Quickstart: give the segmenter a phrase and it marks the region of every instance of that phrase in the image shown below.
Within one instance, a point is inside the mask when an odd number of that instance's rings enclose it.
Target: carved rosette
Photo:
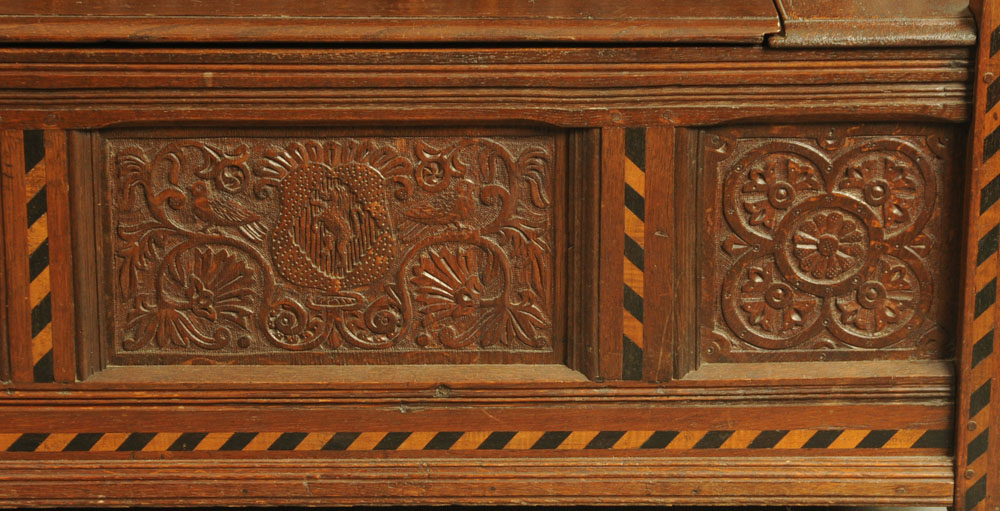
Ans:
[[[922,258],[931,248],[931,239],[924,231],[937,199],[937,179],[929,163],[933,156],[911,141],[894,138],[869,138],[832,154],[804,141],[772,140],[735,158],[722,179],[723,216],[732,233],[724,238],[720,247],[734,259],[721,284],[721,307],[725,325],[739,341],[759,350],[784,350],[798,348],[828,336],[852,348],[873,349],[889,347],[922,327],[930,307],[934,283]]]
[[[111,188],[110,226],[114,236],[116,350],[145,353],[193,350],[236,353],[366,350],[401,351],[460,350],[551,351],[554,247],[553,216],[553,138],[511,136],[495,138],[338,138],[326,140],[226,139],[109,141]]]

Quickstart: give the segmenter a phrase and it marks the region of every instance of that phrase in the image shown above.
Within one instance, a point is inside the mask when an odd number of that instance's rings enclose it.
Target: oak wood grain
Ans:
[[[976,42],[975,25],[967,0],[916,0],[903,3],[881,0],[860,3],[823,0],[815,1],[779,0],[775,3],[781,14],[784,30],[768,38],[769,44],[776,47],[852,47],[875,46],[947,46],[972,45]]]
[[[5,295],[8,319],[9,360],[11,368],[11,376],[14,381],[33,381],[33,363],[31,351],[31,338],[28,261],[28,255],[25,241],[27,237],[27,215],[25,201],[23,134],[18,130],[3,130],[0,134],[0,162],[3,174],[3,214],[7,273],[6,277],[7,287]]]
[[[674,165],[677,158],[675,149],[677,129],[672,127],[650,127],[646,133],[646,194],[645,231],[646,249],[645,270],[645,298],[646,310],[651,314],[645,319],[644,379],[655,382],[668,381],[673,377],[675,343],[680,339],[676,334],[676,287],[680,278],[675,259],[674,247],[678,245],[676,208],[671,206],[683,201],[674,191],[678,189],[674,184],[678,172]]]
[[[70,204],[70,191],[68,167],[67,135],[63,132],[50,132],[45,139],[45,152],[51,156],[46,168],[47,178],[46,190],[48,206],[47,214],[50,254],[50,277],[52,301],[52,326],[54,375],[56,382],[76,382],[76,348],[75,303],[71,234]]]
[[[390,461],[384,459],[334,462],[322,460],[219,461],[207,468],[199,461],[9,462],[0,476],[0,486],[6,490],[3,505],[12,506],[22,504],[56,506],[92,500],[96,489],[105,505],[162,505],[169,502],[193,505],[381,504],[385,505],[440,504],[675,504],[829,504],[835,494],[838,502],[857,505],[948,505],[953,487],[950,460],[946,457],[903,458],[859,456],[793,461],[783,459],[695,458],[665,460],[638,458],[601,463],[591,458],[569,458],[541,463],[537,460],[458,459],[445,461],[421,459]],[[598,481],[582,488],[566,474],[575,474]],[[232,479],[233,473],[253,473],[261,476],[250,480]],[[400,475],[420,472],[419,476],[400,482]],[[178,499],[163,498],[166,493],[183,495]],[[97,483],[91,476],[96,472],[104,475]],[[530,482],[523,478],[525,472],[532,475]],[[149,473],[150,479],[135,476]]]
[[[118,1],[99,2],[86,7],[71,1],[48,2],[43,6],[29,6],[15,0],[0,2],[0,32],[6,42],[58,42],[89,43],[107,41],[138,43],[362,43],[366,44],[425,43],[569,42],[578,44],[626,41],[653,43],[699,42],[760,43],[765,35],[781,29],[774,5],[768,0],[733,1],[709,0],[708,5],[696,5],[682,0],[619,2],[605,0],[568,2],[517,0],[500,4],[488,1],[424,0],[413,2],[380,1],[360,3],[343,0],[328,2],[312,0],[292,4],[270,0],[205,3],[187,0],[141,4]]]
[[[622,285],[624,240],[624,201],[625,129],[607,128],[601,131],[601,225],[600,306],[600,348],[599,353],[600,367],[599,376],[605,380],[619,380],[622,376],[622,315],[616,312],[621,310],[623,301],[623,289]]]
[[[99,246],[95,237],[94,226],[97,213],[94,202],[97,191],[93,174],[92,138],[90,134],[77,131],[67,132],[68,184],[71,192],[68,197],[71,220],[75,220],[71,231],[73,270],[74,309],[76,313],[74,320],[76,329],[71,338],[75,345],[73,350],[77,376],[84,380],[100,367],[99,354],[87,349],[89,339],[99,338],[98,324],[97,279]]]
[[[0,316],[13,370],[6,373],[0,352],[0,397],[0,506],[221,506],[463,504],[765,504],[950,505],[965,475],[954,471],[967,446],[947,442],[956,425],[956,380],[968,377],[943,350],[923,354],[909,344],[887,356],[880,346],[797,352],[758,346],[720,362],[705,356],[703,325],[716,319],[723,301],[715,285],[735,264],[718,252],[723,223],[702,221],[735,204],[716,192],[725,166],[711,153],[714,135],[814,146],[827,143],[828,128],[933,156],[938,202],[921,185],[898,184],[933,218],[912,233],[932,236],[939,254],[925,257],[936,303],[952,303],[960,208],[979,206],[958,191],[963,134],[971,117],[974,31],[962,1],[683,1],[416,0],[407,2],[197,0],[0,2],[0,158],[4,174],[0,194]],[[384,197],[396,230],[414,218],[432,228],[395,238],[403,251],[433,240],[437,251],[393,268],[393,287],[371,288],[359,277],[344,286],[363,290],[366,304],[389,300],[398,291],[439,306],[441,295],[408,288],[415,271],[449,283],[458,272],[469,279],[462,293],[443,293],[467,305],[502,287],[483,259],[441,256],[469,239],[493,236],[487,217],[513,188],[493,183],[515,167],[539,172],[540,188],[527,184],[510,206],[542,224],[545,257],[532,261],[496,237],[518,291],[549,292],[543,330],[552,348],[531,353],[512,344],[439,357],[412,343],[375,357],[340,347],[285,355],[263,332],[268,327],[267,300],[234,300],[278,290],[291,302],[338,294],[333,283],[354,279],[354,266],[331,264],[324,279],[285,265],[279,286],[256,285],[281,260],[322,256],[352,264],[367,260],[342,241]],[[26,291],[23,175],[21,130],[46,130],[50,235],[56,383],[32,382]],[[366,155],[336,161],[305,150],[355,145],[402,157],[432,179],[454,170],[455,183],[492,190],[472,208],[458,187],[429,190],[416,201],[364,190],[365,175],[394,172]],[[643,284],[642,366],[623,368],[623,225],[645,243],[641,277],[631,267],[627,277]],[[291,175],[311,177],[323,186],[305,186],[320,221],[296,232],[295,247],[271,247],[293,187]],[[183,225],[183,235],[151,244],[128,301],[120,291],[131,234],[156,221]],[[623,217],[628,152],[638,133],[644,138],[643,229]],[[171,310],[213,333],[225,316],[250,326],[251,351],[239,352],[240,337],[203,336],[180,343]],[[412,314],[410,327],[433,336],[486,315],[459,307],[425,321]],[[277,174],[274,195],[257,195],[233,183],[269,168]],[[487,151],[451,159],[442,148],[488,146],[511,153],[513,162],[498,163]],[[961,314],[954,306],[931,306],[922,317],[951,327]],[[331,212],[332,198],[353,206],[354,225]],[[160,262],[165,267],[169,301],[155,301]],[[350,450],[322,450],[337,432],[351,437]],[[361,330],[377,333],[394,324],[391,312]],[[478,449],[494,432],[512,445]],[[152,332],[128,354],[121,341]],[[222,449],[237,434],[250,448]],[[124,445],[134,432],[151,446]],[[503,334],[493,328],[472,342]]]

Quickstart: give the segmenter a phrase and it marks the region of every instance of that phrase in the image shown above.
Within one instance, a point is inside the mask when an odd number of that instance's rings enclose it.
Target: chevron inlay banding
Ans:
[[[235,452],[240,451],[480,451],[493,450],[522,451],[561,450],[674,450],[805,449],[882,449],[905,450],[920,449],[947,450],[951,448],[951,430],[702,430],[698,431],[463,431],[417,432],[243,432],[81,433],[0,433],[0,452],[15,453],[51,452],[164,452],[179,453],[199,451]]]
[[[645,128],[630,128],[625,131],[625,155],[624,212],[625,216],[624,229],[624,294],[622,364],[622,378],[626,380],[642,380],[643,364],[644,330],[643,322],[644,310],[645,226],[646,134]]]
[[[72,352],[76,337],[72,255],[70,232],[69,167],[67,159],[67,133],[61,130],[2,130],[0,150],[5,179],[0,184],[0,193],[4,202],[3,231],[4,255],[7,272],[4,282],[7,305],[6,313],[10,374],[15,383],[73,382],[76,378]]]
[[[24,131],[25,190],[28,228],[27,235],[27,245],[29,265],[31,316],[31,334],[32,358],[35,382],[54,382],[52,333],[50,328],[52,317],[51,290],[49,271],[49,252],[47,214],[47,194],[46,154],[44,140],[44,131],[38,130]]]

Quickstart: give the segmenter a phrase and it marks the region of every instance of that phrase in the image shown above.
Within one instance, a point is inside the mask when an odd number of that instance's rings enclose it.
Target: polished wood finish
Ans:
[[[706,211],[702,250],[702,323],[697,357],[706,362],[723,362],[948,358],[954,352],[958,256],[961,232],[948,227],[959,223],[961,159],[956,131],[919,126],[870,124],[862,127],[837,125],[720,129],[707,131],[701,136],[702,211]]]
[[[826,505],[834,500],[848,504],[943,505],[951,504],[952,468],[947,458],[909,457],[891,458],[859,457],[819,458],[790,463],[779,458],[734,458],[627,459],[611,465],[596,465],[592,458],[547,461],[541,468],[537,461],[488,458],[455,459],[432,464],[420,459],[387,462],[383,459],[354,461],[242,461],[218,460],[208,465],[203,461],[168,462],[154,461],[142,465],[146,480],[137,480],[134,464],[94,461],[9,463],[0,477],[0,484],[10,489],[0,501],[5,506],[23,505],[62,506],[90,500],[98,492],[107,505],[213,505],[221,501],[237,505],[327,505],[331,503],[404,506],[417,501],[439,505],[455,503],[485,505],[515,500],[519,503],[598,504],[716,504],[744,506],[751,504],[803,504]],[[25,482],[43,480],[53,474],[61,474],[59,493],[47,492]],[[217,482],[239,474],[271,474],[259,480],[243,480],[219,488]],[[586,477],[599,483],[580,486],[578,477]],[[103,474],[95,484],[92,473]],[[415,481],[410,474],[425,474]]]
[[[565,260],[565,142],[555,133],[487,131],[450,134],[422,130],[423,136],[357,131],[324,135],[313,130],[298,139],[288,132],[220,134],[114,132],[101,142],[105,173],[106,224],[101,227],[106,251],[114,257],[102,273],[107,332],[114,332],[104,349],[110,365],[177,364],[196,360],[246,364],[281,363],[552,363],[562,360],[564,331],[565,281],[554,262]]]
[[[26,211],[23,205],[25,201],[23,133],[18,130],[3,130],[0,134],[0,160],[4,167],[4,176],[2,193],[4,197],[4,222],[7,294],[5,301],[7,312],[7,330],[9,339],[16,339],[23,342],[8,341],[8,358],[10,366],[11,380],[32,381],[31,345],[22,341],[31,338],[29,281],[26,269],[28,265],[27,228]]]
[[[174,0],[148,5],[115,0],[88,5],[61,0],[32,5],[15,0],[4,0],[0,5],[0,40],[7,42],[58,42],[89,43],[110,41],[152,43],[384,43],[590,43],[760,43],[765,35],[780,31],[779,17],[771,0],[710,0],[700,5],[681,0],[617,2],[610,0],[539,1],[517,0],[500,3],[483,0],[438,0],[354,2],[350,0],[287,2],[276,0],[244,0],[209,4],[195,0]],[[185,17],[184,23],[176,23],[177,16]]]
[[[962,268],[964,292],[961,298],[964,312],[961,324],[963,343],[956,357],[960,374],[956,400],[956,462],[957,480],[955,502],[957,508],[978,511],[995,509],[1000,503],[1000,446],[995,433],[1000,427],[1000,408],[995,403],[1000,395],[1000,362],[995,347],[995,332],[1000,319],[995,290],[1000,271],[998,264],[998,244],[993,241],[993,233],[1000,230],[1000,207],[997,203],[997,190],[1000,161],[997,157],[996,75],[1000,68],[1000,62],[997,58],[997,32],[1000,28],[1000,6],[996,1],[973,2],[983,39],[978,50],[974,91],[974,113],[969,136],[969,172],[966,182],[968,198],[966,205],[966,250]]]
[[[975,31],[966,8],[954,2],[612,2],[375,2],[167,1],[150,7],[114,0],[87,5],[57,0],[40,5],[0,1],[0,257],[0,418],[0,506],[176,506],[412,504],[757,504],[960,505],[979,480],[996,480],[996,448],[968,462],[983,424],[969,430],[972,396],[971,377],[994,378],[994,364],[970,370],[977,343],[965,318],[983,306],[996,255],[976,260],[983,234],[975,214],[992,176],[963,158],[976,80]],[[992,311],[971,328],[994,327]],[[970,133],[973,142],[990,134],[981,124]]]
[[[890,0],[875,0],[863,2],[846,2],[835,0],[775,0],[781,14],[783,31],[768,38],[769,44],[776,47],[857,47],[880,46],[958,46],[970,44],[975,40],[975,23],[966,0],[913,0],[902,3]]]
[[[683,47],[617,48],[382,49],[278,49],[265,52],[243,49],[118,49],[0,48],[0,75],[12,90],[0,91],[5,124],[13,128],[44,126],[71,129],[93,129],[142,119],[148,124],[193,123],[217,125],[224,120],[228,127],[274,125],[287,118],[299,126],[344,123],[377,124],[377,119],[391,119],[393,123],[432,124],[439,121],[510,124],[512,118],[569,127],[672,125],[709,125],[748,119],[759,121],[826,121],[831,114],[860,121],[886,118],[888,106],[895,118],[967,121],[971,51],[964,47],[933,49],[777,50],[760,47]]]

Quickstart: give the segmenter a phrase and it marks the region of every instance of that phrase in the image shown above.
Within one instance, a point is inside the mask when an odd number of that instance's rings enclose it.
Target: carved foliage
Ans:
[[[714,340],[703,353],[711,359],[723,359],[737,351],[790,351],[816,349],[873,350],[914,346],[923,337],[941,337],[934,320],[940,307],[932,309],[936,286],[950,284],[936,282],[926,260],[942,237],[940,219],[930,224],[933,213],[944,202],[940,196],[942,157],[929,149],[925,137],[869,136],[830,140],[780,139],[718,140],[716,145],[722,148],[719,169],[722,228],[717,232],[719,316]]]
[[[551,350],[554,246],[552,190],[553,142],[549,137],[508,137],[489,138],[340,138],[325,140],[264,139],[112,140],[108,141],[111,232],[114,256],[114,348],[126,352],[213,350],[217,353],[324,350]]]

